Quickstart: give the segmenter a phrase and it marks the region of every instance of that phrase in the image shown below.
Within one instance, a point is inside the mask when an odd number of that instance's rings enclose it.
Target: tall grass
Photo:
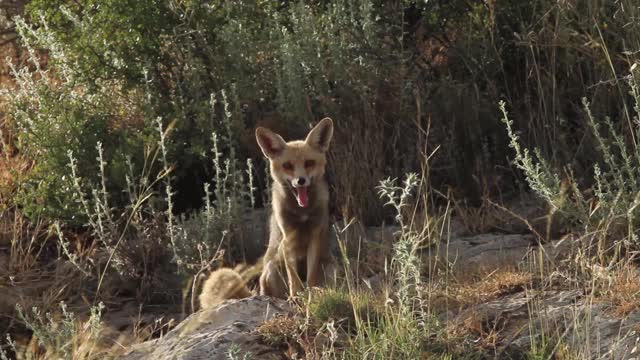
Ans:
[[[382,288],[372,291],[359,284],[361,280],[354,274],[348,258],[343,258],[345,265],[345,282],[340,288],[323,290],[312,294],[310,302],[305,305],[307,314],[315,321],[319,321],[324,324],[323,331],[328,333],[331,340],[330,346],[322,349],[322,358],[351,359],[413,359],[422,357],[425,347],[425,341],[436,332],[437,322],[431,313],[425,296],[427,286],[422,277],[422,258],[421,249],[425,247],[425,242],[435,240],[426,238],[413,227],[417,199],[421,198],[421,185],[424,180],[419,178],[417,174],[409,174],[399,185],[396,179],[382,180],[378,188],[379,194],[394,211],[399,229],[384,277]],[[351,335],[346,344],[336,345],[338,333],[347,329]],[[338,231],[343,255],[346,255],[345,242],[354,240],[345,238],[350,232]]]

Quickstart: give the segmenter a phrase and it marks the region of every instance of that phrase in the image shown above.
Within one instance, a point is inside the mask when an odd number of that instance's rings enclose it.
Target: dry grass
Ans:
[[[482,198],[480,206],[476,207],[466,206],[452,196],[450,197],[454,206],[455,213],[458,217],[467,233],[471,235],[484,234],[489,232],[497,228],[506,221],[504,219],[505,216],[503,212],[492,205],[486,196]]]
[[[0,142],[0,201],[0,211],[2,207],[10,204],[9,200],[20,183],[20,179],[22,179],[31,167],[33,162],[19,155],[9,155],[6,151],[12,152],[12,150],[8,149],[9,145],[5,149]]]
[[[432,289],[432,305],[438,313],[450,313],[452,317],[445,322],[440,337],[441,345],[454,352],[463,351],[470,347],[479,353],[495,352],[499,347],[498,343],[504,340],[503,331],[510,321],[508,317],[500,316],[489,318],[472,310],[476,306],[491,301],[498,300],[506,296],[523,291],[532,286],[533,274],[513,269],[502,269],[489,272],[471,269],[466,273],[457,274],[449,283],[441,283]]]
[[[301,355],[306,359],[321,359],[322,347],[326,341],[326,337],[318,322],[313,319],[305,318],[301,316],[277,316],[262,323],[255,331],[261,336],[263,342],[275,348],[282,349],[287,359],[299,359]]]
[[[486,272],[480,271],[463,274],[453,279],[455,280],[447,284],[443,284],[434,289],[434,301],[441,306],[445,304],[465,307],[489,301],[494,300],[500,297],[522,291],[531,286],[534,278],[532,273],[509,269],[500,269],[490,272]]]
[[[344,196],[332,202],[335,206],[339,215],[346,219],[356,218],[361,220],[365,223],[380,223],[385,217],[379,199],[373,190],[378,183],[378,179],[384,178],[386,148],[372,144],[384,144],[386,134],[384,125],[381,119],[371,119],[354,119],[348,128],[336,121],[336,128],[328,161],[329,166],[328,173],[335,194],[343,194]],[[358,176],[342,176],[342,174],[358,174]],[[352,135],[362,133],[362,137]],[[371,209],[381,209],[375,211]]]
[[[297,343],[298,339],[302,334],[304,325],[300,318],[296,318],[287,316],[277,316],[264,322],[258,327],[256,329],[257,333],[261,336],[264,342],[270,345],[277,346],[281,346],[289,344]]]
[[[603,289],[599,296],[596,297],[595,301],[607,303],[610,307],[611,314],[617,317],[624,317],[633,312],[640,310],[640,270],[635,266],[631,264],[627,264],[609,274],[609,283],[607,287]]]

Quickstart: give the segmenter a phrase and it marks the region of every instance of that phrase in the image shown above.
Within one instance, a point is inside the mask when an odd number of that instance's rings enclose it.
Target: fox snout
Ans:
[[[307,182],[307,178],[302,176],[295,179],[294,184],[294,186],[305,186],[305,185]]]

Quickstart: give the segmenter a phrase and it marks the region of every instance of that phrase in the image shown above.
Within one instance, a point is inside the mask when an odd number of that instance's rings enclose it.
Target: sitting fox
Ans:
[[[329,237],[329,196],[328,185],[324,177],[326,162],[326,156],[333,133],[333,124],[331,118],[324,118],[309,133],[304,141],[285,142],[279,135],[265,128],[257,128],[256,133],[257,142],[270,163],[270,172],[273,179],[272,194],[272,212],[270,222],[270,236],[268,248],[264,258],[264,266],[260,281],[260,294],[278,297],[295,296],[303,287],[299,269],[305,272],[308,287],[321,285],[333,264],[330,254]]]
[[[295,296],[303,287],[302,273],[309,287],[318,286],[331,279],[335,266],[330,253],[329,238],[329,191],[325,176],[326,156],[333,133],[333,121],[329,118],[323,118],[308,134],[305,140],[285,142],[281,136],[265,128],[260,127],[256,129],[257,142],[270,164],[270,173],[273,180],[272,190],[272,209],[270,221],[270,236],[267,250],[262,260],[263,268],[259,281],[260,294],[283,298]],[[230,275],[231,269],[221,269],[211,274],[205,284],[200,299],[202,307],[209,307],[220,301],[225,289],[235,289],[233,296],[243,296],[249,293],[243,282],[239,287],[222,284],[229,281],[241,281],[242,277]],[[209,302],[208,297],[216,299]]]

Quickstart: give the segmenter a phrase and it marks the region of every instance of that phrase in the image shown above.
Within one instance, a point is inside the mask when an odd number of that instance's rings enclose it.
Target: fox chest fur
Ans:
[[[273,190],[274,205],[270,224],[271,230],[269,247],[273,247],[282,251],[281,247],[285,247],[303,256],[306,252],[311,239],[316,238],[325,239],[328,232],[329,223],[328,208],[328,186],[325,179],[316,179],[315,183],[309,186],[309,201],[311,206],[304,208],[299,207],[295,196],[289,188],[280,184],[275,184]]]

